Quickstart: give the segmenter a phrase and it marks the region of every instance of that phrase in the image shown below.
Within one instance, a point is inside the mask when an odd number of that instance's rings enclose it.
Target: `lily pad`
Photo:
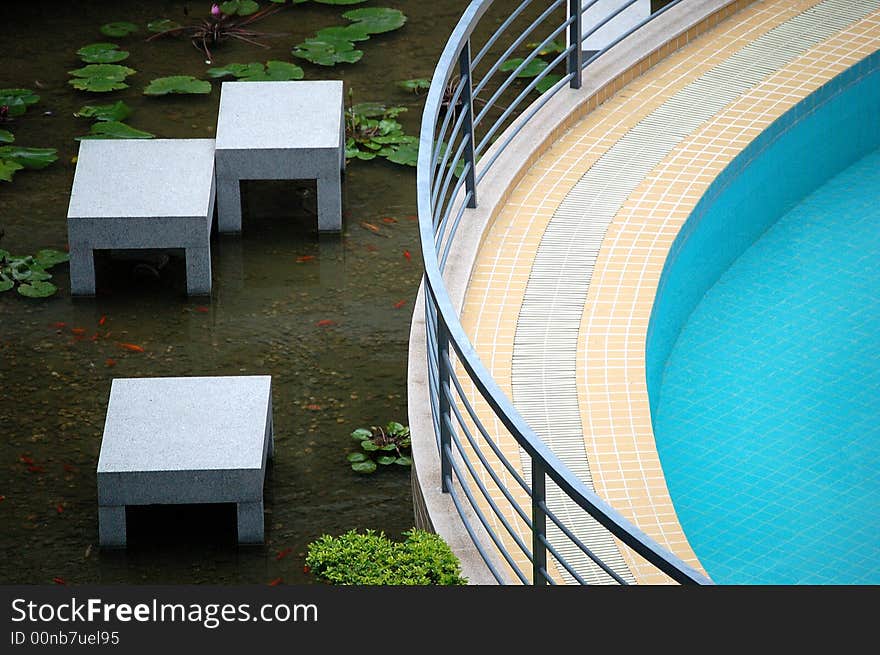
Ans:
[[[14,281],[7,278],[0,273],[0,292],[8,291],[8,290],[12,289],[14,285]]]
[[[359,443],[372,437],[372,434],[370,430],[363,428],[359,428],[351,433],[351,437]]]
[[[351,468],[355,471],[359,473],[372,473],[376,471],[377,467],[376,463],[371,460],[364,460],[366,461],[352,463]]]
[[[11,132],[4,130],[0,129],[0,143],[12,143],[14,140],[14,136]]]
[[[342,16],[356,23],[357,27],[361,28],[371,34],[384,33],[398,29],[404,25],[407,19],[405,15],[400,11],[396,9],[377,7],[371,7],[346,11]]]
[[[47,269],[61,263],[69,261],[69,253],[53,249],[40,249],[34,256],[35,261],[42,267]]]
[[[548,74],[537,83],[535,87],[535,91],[539,93],[543,93],[551,88],[562,79],[562,75],[552,74]]]
[[[76,52],[85,63],[113,63],[125,60],[129,57],[129,52],[125,51],[119,50],[117,45],[112,43],[94,43],[81,48]]]
[[[540,56],[544,56],[550,54],[558,54],[564,52],[566,48],[565,44],[555,40],[554,40],[541,48],[537,53]],[[540,43],[539,42],[527,43],[526,47],[533,50],[539,47]]]
[[[127,36],[139,30],[138,26],[130,22],[120,21],[122,22],[114,22],[102,25],[100,31],[103,35],[116,38]]]
[[[17,289],[19,294],[26,297],[37,298],[44,298],[52,295],[57,291],[57,287],[50,282],[38,280],[33,280],[26,284],[20,284]]]
[[[100,121],[124,121],[131,113],[131,108],[122,101],[117,101],[116,103],[105,105],[88,105],[84,106],[77,111],[73,116],[85,118],[91,118]]]
[[[362,58],[363,52],[354,48],[354,44],[347,40],[324,38],[325,39],[311,38],[296,46],[292,53],[295,56],[306,60],[318,65],[327,66],[333,66],[339,63],[355,63]]]
[[[144,95],[158,96],[170,94],[207,94],[211,92],[212,87],[210,81],[199,80],[191,76],[179,75],[159,78],[152,80],[144,90]]]
[[[381,456],[376,458],[377,464],[384,465],[389,465],[395,463],[397,457],[393,456]]]
[[[416,167],[418,159],[418,145],[404,144],[403,145],[390,147],[387,153],[383,152],[388,160],[394,163]]]
[[[134,128],[124,123],[116,121],[104,121],[93,124],[89,135],[76,137],[77,141],[88,139],[149,139],[155,136],[151,133]]]
[[[26,148],[15,146],[0,146],[0,160],[5,161],[10,161],[18,164],[24,168],[35,170],[44,168],[57,160],[57,153],[56,149],[50,148]]]
[[[350,453],[347,457],[347,460],[351,463],[366,461],[368,459],[369,459],[367,455],[361,452]]]
[[[398,86],[408,91],[417,92],[421,90],[427,90],[430,86],[430,80],[426,78],[415,78],[413,79],[404,80],[396,82]]]
[[[152,21],[147,24],[147,30],[151,32],[158,33],[164,32],[170,30],[181,28],[181,24],[175,21],[165,18],[157,19]]]
[[[69,72],[75,79],[69,80],[69,84],[79,90],[95,92],[105,92],[127,88],[129,86],[124,82],[125,78],[135,73],[134,69],[117,64],[90,64],[84,67]]]
[[[286,81],[303,79],[304,75],[303,69],[293,63],[275,60],[270,60],[264,65],[260,63],[241,64],[233,63],[224,67],[212,68],[207,71],[208,76],[214,78],[229,76],[233,76],[242,81]]]
[[[517,78],[531,78],[536,76],[549,65],[546,61],[536,58],[531,61],[517,74]],[[505,72],[514,71],[524,60],[523,58],[515,58],[503,62],[498,69]]]
[[[353,42],[364,41],[369,40],[370,34],[357,24],[353,24],[345,26],[333,26],[319,30],[315,35],[315,39],[336,41],[337,40]]]
[[[412,461],[411,457],[405,456],[401,456],[403,457],[399,457],[395,460],[395,464],[406,466],[412,466]]]
[[[227,15],[233,15],[246,16],[256,13],[259,9],[258,3],[253,0],[229,0],[220,4],[220,8],[221,12]]]
[[[0,158],[0,181],[12,182],[12,177],[15,172],[24,168],[22,165],[14,161]]]
[[[30,89],[12,88],[0,89],[0,105],[4,105],[8,107],[8,114],[11,118],[25,113],[28,106],[34,104],[39,101],[40,96],[33,93]]]

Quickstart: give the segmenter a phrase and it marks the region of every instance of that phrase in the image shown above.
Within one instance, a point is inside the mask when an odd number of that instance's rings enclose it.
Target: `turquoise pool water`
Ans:
[[[880,292],[880,131],[877,118],[880,96],[876,56],[829,84],[770,129],[716,183],[695,211],[674,247],[661,280],[648,341],[648,377],[655,436],[667,483],[683,529],[707,573],[720,584],[880,584]]]

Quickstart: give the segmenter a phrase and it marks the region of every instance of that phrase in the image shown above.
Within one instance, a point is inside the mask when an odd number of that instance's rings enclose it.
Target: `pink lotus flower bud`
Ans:
[[[219,17],[221,13],[221,12],[220,8],[218,4],[214,3],[211,8],[211,15],[214,17]]]

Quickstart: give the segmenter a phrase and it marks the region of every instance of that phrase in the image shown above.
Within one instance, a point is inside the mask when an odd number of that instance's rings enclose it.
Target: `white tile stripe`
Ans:
[[[592,479],[585,451],[576,380],[578,331],[595,262],[608,225],[632,191],[680,142],[736,98],[810,48],[878,8],[880,0],[825,0],[760,36],[672,96],[616,142],[576,183],[553,215],[537,249],[517,323],[511,373],[513,400],[525,419],[579,478],[592,488]],[[612,537],[552,485],[548,484],[548,506],[576,535],[627,581],[634,581]],[[609,576],[600,570],[550,522],[548,529],[549,541],[588,582],[610,582]],[[530,462],[526,453],[520,453],[524,472],[530,476]],[[561,572],[568,583],[574,580],[565,571]]]

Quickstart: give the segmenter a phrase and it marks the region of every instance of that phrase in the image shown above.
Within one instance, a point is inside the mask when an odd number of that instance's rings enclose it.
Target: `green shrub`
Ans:
[[[309,544],[306,565],[320,579],[331,584],[348,585],[463,585],[468,583],[461,575],[460,563],[448,546],[438,535],[415,529],[404,532],[406,539],[402,542],[393,542],[383,534],[369,529],[362,533],[352,530],[338,537],[324,535]]]

